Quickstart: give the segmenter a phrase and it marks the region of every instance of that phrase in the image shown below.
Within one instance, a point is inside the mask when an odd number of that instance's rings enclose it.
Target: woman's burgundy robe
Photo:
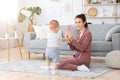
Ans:
[[[80,39],[80,34],[77,35],[76,39],[74,39],[69,43],[69,47],[70,45],[71,50],[76,50],[77,52],[77,54],[75,55],[76,56],[68,59],[66,59],[60,62],[59,66],[58,64],[58,69],[71,70],[77,70],[77,67],[83,64],[87,66],[89,68],[91,57],[91,46],[92,48],[91,44],[92,38],[91,32],[87,29],[86,29],[82,36],[81,37]]]

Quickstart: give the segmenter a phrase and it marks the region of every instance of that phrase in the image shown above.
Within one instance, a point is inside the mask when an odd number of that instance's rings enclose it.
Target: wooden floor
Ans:
[[[85,78],[69,77],[58,76],[50,75],[34,74],[30,73],[16,72],[0,71],[0,80],[120,80],[120,70],[113,70],[111,71],[106,73],[102,75],[95,78]],[[10,58],[11,56],[10,61],[11,62],[18,61],[20,60],[20,56],[18,50],[19,49],[12,49],[10,50],[11,52]],[[0,64],[4,63],[8,63],[7,56],[7,54],[6,49],[2,49],[1,51],[0,49]],[[92,57],[92,62],[104,63],[104,57]],[[42,55],[38,54],[32,54],[32,59],[42,59]],[[24,59],[24,60],[27,59],[27,53],[23,53]],[[24,52],[23,48],[22,51],[23,52]]]

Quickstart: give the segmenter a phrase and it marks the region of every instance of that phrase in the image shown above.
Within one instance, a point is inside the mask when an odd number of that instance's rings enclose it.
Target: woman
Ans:
[[[70,43],[68,43],[72,51],[73,50],[77,51],[77,54],[75,55],[76,56],[62,61],[61,61],[59,65],[58,64],[58,69],[70,70],[74,71],[75,70],[80,70],[84,68],[84,69],[88,69],[86,70],[84,71],[89,71],[88,67],[89,68],[91,57],[91,45],[92,37],[91,33],[88,29],[88,26],[85,15],[83,14],[79,14],[81,15],[77,15],[75,18],[75,21],[76,29],[79,30],[79,34],[77,35],[76,39],[74,39],[70,31],[68,32],[66,38],[69,42]]]

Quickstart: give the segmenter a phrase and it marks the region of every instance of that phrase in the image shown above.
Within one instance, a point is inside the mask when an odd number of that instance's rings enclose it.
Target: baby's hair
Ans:
[[[56,20],[51,20],[50,23],[51,24],[55,26],[55,27],[59,27],[59,22]]]

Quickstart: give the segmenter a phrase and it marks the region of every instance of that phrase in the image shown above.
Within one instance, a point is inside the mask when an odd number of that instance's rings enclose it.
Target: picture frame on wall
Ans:
[[[61,4],[62,2],[62,0],[50,0],[51,4]]]
[[[107,4],[107,0],[102,0],[102,4]]]
[[[101,4],[102,2],[102,0],[98,0],[98,4]]]
[[[98,4],[98,0],[92,0],[92,2],[90,3],[94,4]]]
[[[50,9],[49,15],[50,14],[52,18],[61,17],[62,15],[62,11],[61,6],[57,5],[52,5],[48,8]]]
[[[114,0],[108,0],[107,3],[114,3],[116,1]]]
[[[66,15],[74,13],[73,12],[73,0],[64,0],[63,3],[63,9],[62,7],[63,11],[62,9],[63,14],[68,14]]]

